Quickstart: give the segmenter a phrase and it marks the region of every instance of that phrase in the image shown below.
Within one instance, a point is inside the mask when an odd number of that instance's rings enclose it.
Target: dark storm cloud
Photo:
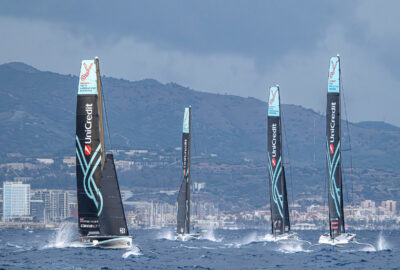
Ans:
[[[283,102],[298,104],[324,112],[329,57],[340,53],[342,57],[342,69],[350,121],[381,120],[400,125],[400,120],[396,117],[400,112],[397,102],[400,98],[399,62],[400,58],[400,16],[396,15],[400,7],[400,2],[393,1],[246,1],[81,1],[3,1],[0,10],[0,63],[12,61],[22,61],[42,69],[74,74],[78,73],[80,60],[98,55],[101,60],[103,74],[133,80],[152,78],[165,82],[173,81],[197,89],[206,91],[256,97],[265,100],[267,86],[280,83]]]
[[[266,56],[275,57],[284,51],[296,49],[305,50],[312,50],[315,46],[315,42],[324,36],[326,28],[336,16],[340,15],[345,18],[346,10],[341,9],[340,5],[318,1],[179,1],[100,1],[65,1],[61,3],[57,1],[40,1],[27,1],[22,4],[18,1],[9,1],[0,11],[0,15],[26,19],[35,19],[64,24],[71,32],[77,35],[88,35],[117,39],[121,36],[133,36],[137,39],[157,44],[157,46],[203,53],[217,52],[228,53],[238,53],[253,57]],[[352,5],[347,5],[347,9],[353,9]]]

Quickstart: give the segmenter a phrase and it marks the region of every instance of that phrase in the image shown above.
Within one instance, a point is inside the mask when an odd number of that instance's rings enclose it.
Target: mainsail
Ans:
[[[101,174],[101,154],[99,110],[98,93],[96,69],[97,69],[94,59],[82,61],[77,99],[76,134],[76,166],[79,227],[80,234],[83,236],[90,234],[99,233],[98,217],[103,206],[103,199],[99,189]]]
[[[191,133],[190,135],[191,127],[190,129],[191,121],[191,106],[185,108],[184,115],[183,125],[182,142],[182,152],[183,174],[183,178],[181,186],[179,192],[177,202],[178,206],[177,217],[177,233],[179,234],[190,233],[190,155]]]
[[[105,157],[102,111],[101,86],[98,59],[93,60],[86,60],[82,61],[77,100],[76,137],[76,164],[79,229],[81,236],[96,235],[128,235],[128,231],[125,218],[113,157],[110,153]]]
[[[290,231],[290,226],[288,205],[286,185],[285,172],[282,155],[282,141],[280,103],[279,86],[269,88],[269,95],[268,120],[268,163],[269,177],[270,197],[271,219],[272,231],[273,235],[286,233]]]
[[[340,125],[341,121],[340,106],[340,79],[341,74],[340,65],[340,60],[339,56],[330,58],[330,63],[328,83],[326,122],[326,138],[328,186],[329,219],[330,227],[330,235],[332,239],[345,232],[343,204],[342,180],[341,161],[341,141],[340,137],[341,133]]]

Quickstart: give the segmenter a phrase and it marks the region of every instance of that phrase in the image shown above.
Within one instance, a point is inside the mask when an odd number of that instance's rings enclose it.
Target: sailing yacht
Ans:
[[[269,92],[268,121],[268,164],[269,178],[270,198],[271,220],[272,234],[275,241],[284,240],[295,238],[296,234],[290,231],[290,225],[286,183],[285,170],[282,154],[282,132],[281,117],[280,100],[279,85],[270,87]]]
[[[340,58],[338,54],[336,57],[331,57],[330,62],[327,99],[326,126],[326,148],[327,164],[328,186],[329,223],[330,232],[320,236],[319,243],[335,245],[343,245],[355,240],[356,234],[348,233],[345,232],[342,180],[341,157],[341,113],[340,109],[341,75]]]
[[[191,106],[185,108],[184,113],[183,127],[182,140],[182,152],[183,174],[183,179],[180,187],[178,196],[177,201],[177,225],[176,240],[184,240],[182,241],[193,240],[199,238],[200,234],[194,233],[190,233],[190,172],[191,150]]]
[[[104,139],[103,116],[101,86],[101,80],[99,68],[99,61],[97,57],[93,60],[83,60],[81,68],[77,101],[76,128],[76,173],[77,177],[78,223],[80,238],[75,241],[89,247],[112,248],[131,248],[132,244],[132,238],[129,234],[120,193],[113,155],[105,153]]]

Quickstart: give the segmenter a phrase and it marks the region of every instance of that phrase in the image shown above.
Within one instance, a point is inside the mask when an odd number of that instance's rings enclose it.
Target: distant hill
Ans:
[[[104,76],[102,79],[113,149],[161,149],[180,147],[183,110],[186,105],[192,105],[192,122],[194,154],[217,154],[220,162],[231,164],[242,164],[245,159],[257,167],[257,176],[252,180],[256,185],[251,185],[242,178],[222,175],[219,183],[213,183],[212,175],[207,176],[206,181],[219,190],[228,189],[239,194],[244,183],[246,192],[251,193],[256,188],[265,185],[266,171],[266,116],[267,104],[259,99],[207,93],[193,90],[174,83],[163,84],[155,80],[149,79],[133,82]],[[75,148],[74,140],[76,100],[78,77],[42,71],[23,63],[10,63],[0,65],[0,144],[3,153],[18,153],[30,157],[60,157],[66,155],[74,155]],[[358,174],[351,175],[356,184],[373,186],[387,184],[396,189],[400,167],[400,128],[383,122],[371,122],[349,123],[350,136],[343,121],[343,157],[347,167],[352,166]],[[309,109],[296,105],[283,105],[285,160],[293,166],[293,181],[297,192],[304,192],[316,185],[321,188],[325,173],[325,117]],[[384,181],[375,175],[389,173],[391,178]],[[7,155],[2,155],[0,161],[7,162]],[[128,186],[133,183],[122,180]],[[143,185],[151,185],[151,183],[143,181]],[[385,191],[379,191],[384,197]]]

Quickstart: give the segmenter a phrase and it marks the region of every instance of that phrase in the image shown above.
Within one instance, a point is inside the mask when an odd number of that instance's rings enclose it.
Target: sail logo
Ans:
[[[84,152],[85,152],[85,156],[86,154],[87,156],[91,154],[91,146],[89,145],[85,145]]]
[[[189,113],[189,108],[185,108],[184,114],[183,127],[183,133],[189,133],[189,120],[190,122]]]
[[[275,92],[272,90],[271,91],[271,95],[272,95],[270,99],[269,103],[271,106],[274,102],[276,97],[277,92],[278,94],[278,89],[276,89]]]
[[[331,228],[337,230],[339,229],[339,222],[337,221],[331,221]]]
[[[83,65],[86,71],[85,73],[81,75],[81,81],[85,81],[89,75],[90,73],[90,71],[93,65],[93,63],[90,64],[88,68],[86,64],[87,63],[83,63]]]
[[[276,165],[276,158],[272,158],[272,161],[271,162],[273,167],[277,166]]]
[[[335,73],[337,65],[339,61],[338,59],[336,62],[337,63],[333,63],[333,61],[331,61],[332,70],[329,75],[330,79],[332,79],[332,78]]]
[[[331,105],[331,117],[329,127],[330,132],[329,141],[331,144],[335,142],[335,135],[336,117],[336,102],[332,102]],[[332,151],[331,155],[333,153]]]
[[[186,177],[186,171],[188,159],[188,139],[184,139],[183,146],[183,162],[184,174]]]
[[[334,153],[334,145],[332,144],[330,144],[329,150],[331,155]]]
[[[277,154],[277,137],[276,139],[277,135],[277,124],[275,123],[274,122],[271,126],[272,132],[272,138],[271,142],[272,148],[272,152],[271,154],[273,158],[276,158]]]
[[[84,128],[85,134],[85,144],[87,145],[91,144],[92,140],[92,128],[93,110],[93,104],[86,104],[85,107],[86,116],[86,120]]]

